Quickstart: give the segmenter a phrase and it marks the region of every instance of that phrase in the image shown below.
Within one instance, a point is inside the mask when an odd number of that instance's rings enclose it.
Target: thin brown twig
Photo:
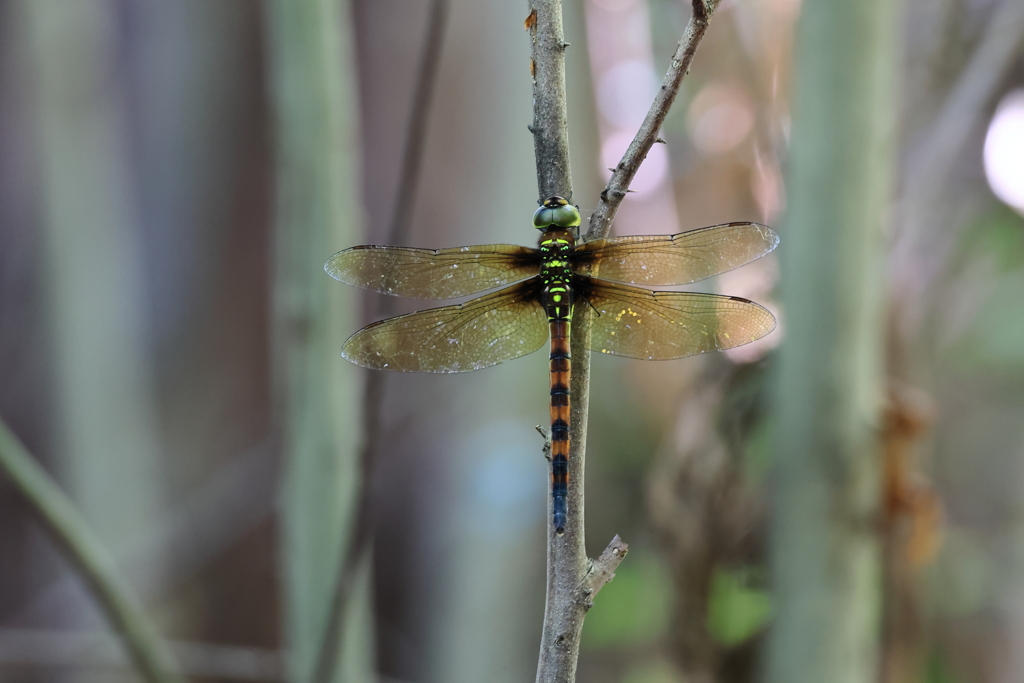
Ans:
[[[934,280],[948,261],[953,245],[958,244],[955,230],[934,230],[935,223],[941,223],[948,210],[943,190],[956,161],[961,158],[968,143],[977,133],[980,124],[1007,73],[1024,46],[1024,5],[1014,0],[1005,0],[992,14],[973,53],[965,65],[922,140],[912,151],[903,171],[902,225],[890,264],[891,277],[900,285],[892,289],[907,303],[901,305],[904,310],[911,311],[920,307],[910,301],[933,289]],[[899,333],[912,336],[921,320],[919,315],[903,315]],[[907,265],[914,260],[918,261],[912,268]]]
[[[421,175],[421,165],[426,136],[426,128],[438,74],[449,5],[449,0],[434,0],[428,22],[427,32],[420,61],[420,67],[409,117],[399,184],[396,192],[394,212],[388,238],[388,244],[403,245],[408,237],[415,197]]]
[[[1024,46],[1024,4],[1010,0],[1006,0],[993,13],[978,42],[978,46],[965,65],[921,143],[917,145],[907,165],[907,192],[914,201],[926,201],[941,187],[955,162],[962,156],[964,147],[977,128],[1005,76]]]
[[[170,651],[118,572],[105,547],[75,507],[5,424],[0,420],[0,467],[37,514],[89,587],[109,621],[120,634],[138,669],[151,683],[184,683]]]
[[[259,444],[231,457],[228,463],[193,492],[161,514],[159,524],[141,538],[119,548],[112,558],[143,604],[151,604],[166,596],[195,574],[197,570],[271,516],[273,509],[273,484],[277,479],[279,444],[275,437],[268,437]],[[81,582],[75,575],[67,575],[40,589],[22,606],[0,619],[0,630],[16,624],[45,622],[80,591]],[[161,564],[160,577],[153,577],[153,566]]]
[[[615,214],[640,166],[654,144],[658,141],[661,127],[678,93],[683,80],[688,72],[697,49],[707,29],[720,0],[692,0],[692,15],[677,46],[658,93],[637,133],[620,161],[615,168],[605,189],[600,196],[600,202],[590,218],[587,240],[607,238]]]
[[[356,574],[370,549],[372,518],[372,498],[370,491],[374,466],[380,446],[382,404],[386,391],[386,373],[372,372],[367,378],[364,390],[362,437],[358,477],[362,484],[358,489],[354,527],[344,550],[333,592],[331,605],[313,679],[318,683],[329,683],[332,679],[344,633],[345,622]],[[426,138],[426,125],[434,94],[448,14],[449,0],[433,0],[410,112],[394,212],[388,236],[388,244],[402,244],[407,240],[415,197],[419,181]],[[385,299],[381,304],[381,313],[386,316],[391,311],[392,299]]]

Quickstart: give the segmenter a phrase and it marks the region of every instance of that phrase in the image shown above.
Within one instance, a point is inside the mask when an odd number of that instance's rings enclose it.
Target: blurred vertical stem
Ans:
[[[24,23],[34,87],[43,218],[46,291],[53,367],[57,466],[71,496],[66,497],[5,427],[0,426],[0,456],[3,466],[76,566],[110,621],[122,635],[137,666],[152,681],[177,681],[171,656],[115,569],[104,543],[117,552],[139,537],[152,533],[162,496],[158,476],[159,463],[144,342],[142,281],[126,159],[117,61],[116,7],[106,0],[84,0],[70,4],[56,0],[23,1],[16,17]],[[64,607],[73,625],[83,612],[76,600]]]
[[[274,358],[276,413],[282,432],[286,460],[283,499],[283,546],[290,681],[311,681],[329,617],[333,587],[353,523],[358,482],[359,374],[339,356],[346,330],[355,328],[358,308],[356,293],[333,282],[323,271],[323,264],[332,253],[359,240],[361,216],[358,165],[356,84],[350,8],[345,0],[267,0],[271,80],[276,129],[277,213],[274,243]],[[335,644],[343,654],[333,673],[333,680],[370,680],[369,574],[364,570],[354,579],[359,583],[349,611],[345,642]]]
[[[134,662],[147,679],[153,683],[183,683],[184,679],[175,673],[174,662],[169,650],[118,573],[108,552],[82,516],[4,423],[0,421],[0,467],[39,516],[47,530],[59,543],[97,599],[103,612],[121,635]]]
[[[84,0],[68,3],[57,0],[22,1],[18,17],[24,20],[34,87],[43,218],[45,285],[54,388],[56,465],[70,495],[99,537],[116,552],[132,541],[151,534],[161,507],[160,466],[145,337],[143,272],[127,157],[126,123],[119,78],[116,5],[108,0]]]
[[[372,534],[370,488],[375,461],[382,446],[382,415],[386,386],[386,372],[373,372],[367,377],[362,396],[362,441],[357,475],[363,482],[353,503],[355,509],[353,525],[334,584],[329,617],[318,653],[313,678],[314,683],[327,683],[336,667],[339,653],[338,642],[345,637],[345,618],[351,599],[356,572],[370,561],[368,551]],[[394,205],[394,212],[386,244],[403,245],[408,237],[426,139],[426,127],[439,69],[450,0],[432,0],[426,35],[420,57],[415,91],[409,116],[399,183]],[[382,318],[392,314],[394,300],[386,297],[381,306]]]
[[[865,683],[876,680],[879,615],[879,551],[876,529],[879,483],[878,431],[883,394],[882,355],[884,332],[881,310],[885,218],[893,162],[891,131],[894,115],[893,74],[896,69],[895,41],[899,4],[883,0],[807,0],[802,7],[798,35],[788,223],[780,256],[787,330],[779,374],[775,505],[772,555],[775,618],[769,635],[768,683]]]

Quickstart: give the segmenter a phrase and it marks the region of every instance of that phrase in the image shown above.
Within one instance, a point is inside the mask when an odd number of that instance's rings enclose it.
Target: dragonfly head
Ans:
[[[544,230],[554,227],[559,228],[577,228],[582,221],[578,209],[563,198],[555,196],[546,199],[534,214],[533,223],[536,228]]]

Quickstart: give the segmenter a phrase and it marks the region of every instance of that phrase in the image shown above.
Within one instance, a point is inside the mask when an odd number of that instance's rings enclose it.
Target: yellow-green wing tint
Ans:
[[[442,299],[459,297],[514,283],[537,274],[540,259],[538,250],[515,245],[493,245],[460,247],[437,250],[371,245],[363,245],[347,249],[332,256],[325,266],[325,271],[340,282],[392,295],[421,299]]]
[[[667,360],[737,347],[759,339],[773,330],[776,322],[772,314],[761,306],[743,298],[699,293],[669,292],[655,292],[627,286],[602,283],[579,277],[580,293],[587,301],[577,301],[576,306],[593,306],[586,318],[591,330],[590,349],[599,352],[647,360]]]
[[[778,245],[778,235],[769,227],[754,223],[729,223],[667,236],[629,236],[588,242],[578,247],[573,254],[573,268],[579,274],[623,283],[647,285],[679,285],[692,283],[738,267],[757,259],[773,250]]]
[[[540,348],[548,339],[548,318],[537,298],[539,280],[533,279],[458,305],[430,309],[392,318],[372,324],[355,333],[344,345],[341,356],[354,363],[367,368],[411,372],[455,373],[476,370],[528,354]]]

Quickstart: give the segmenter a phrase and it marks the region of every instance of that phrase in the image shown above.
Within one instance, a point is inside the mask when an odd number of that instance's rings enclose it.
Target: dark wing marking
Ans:
[[[460,247],[437,250],[371,245],[363,245],[347,249],[332,256],[325,266],[326,272],[341,282],[391,295],[421,299],[442,299],[459,297],[514,283],[538,273],[540,257],[538,250],[514,245],[492,245]]]
[[[537,298],[540,280],[535,278],[462,304],[425,310],[373,323],[354,334],[344,345],[341,356],[354,363],[367,368],[411,372],[452,373],[470,371],[486,367],[536,351],[548,340],[548,318]]]
[[[742,298],[700,293],[668,292],[654,292],[633,287],[604,283],[579,277],[577,288],[582,298],[576,305],[593,307],[582,319],[589,325],[591,332],[590,348],[598,352],[650,360],[667,360],[737,347],[762,338],[774,329],[776,322],[772,314],[760,305]]]
[[[757,259],[773,250],[779,242],[779,236],[769,227],[754,223],[729,223],[667,236],[629,236],[588,242],[577,248],[572,255],[574,271],[582,275],[630,284],[655,285],[679,285],[692,283],[738,267]]]

